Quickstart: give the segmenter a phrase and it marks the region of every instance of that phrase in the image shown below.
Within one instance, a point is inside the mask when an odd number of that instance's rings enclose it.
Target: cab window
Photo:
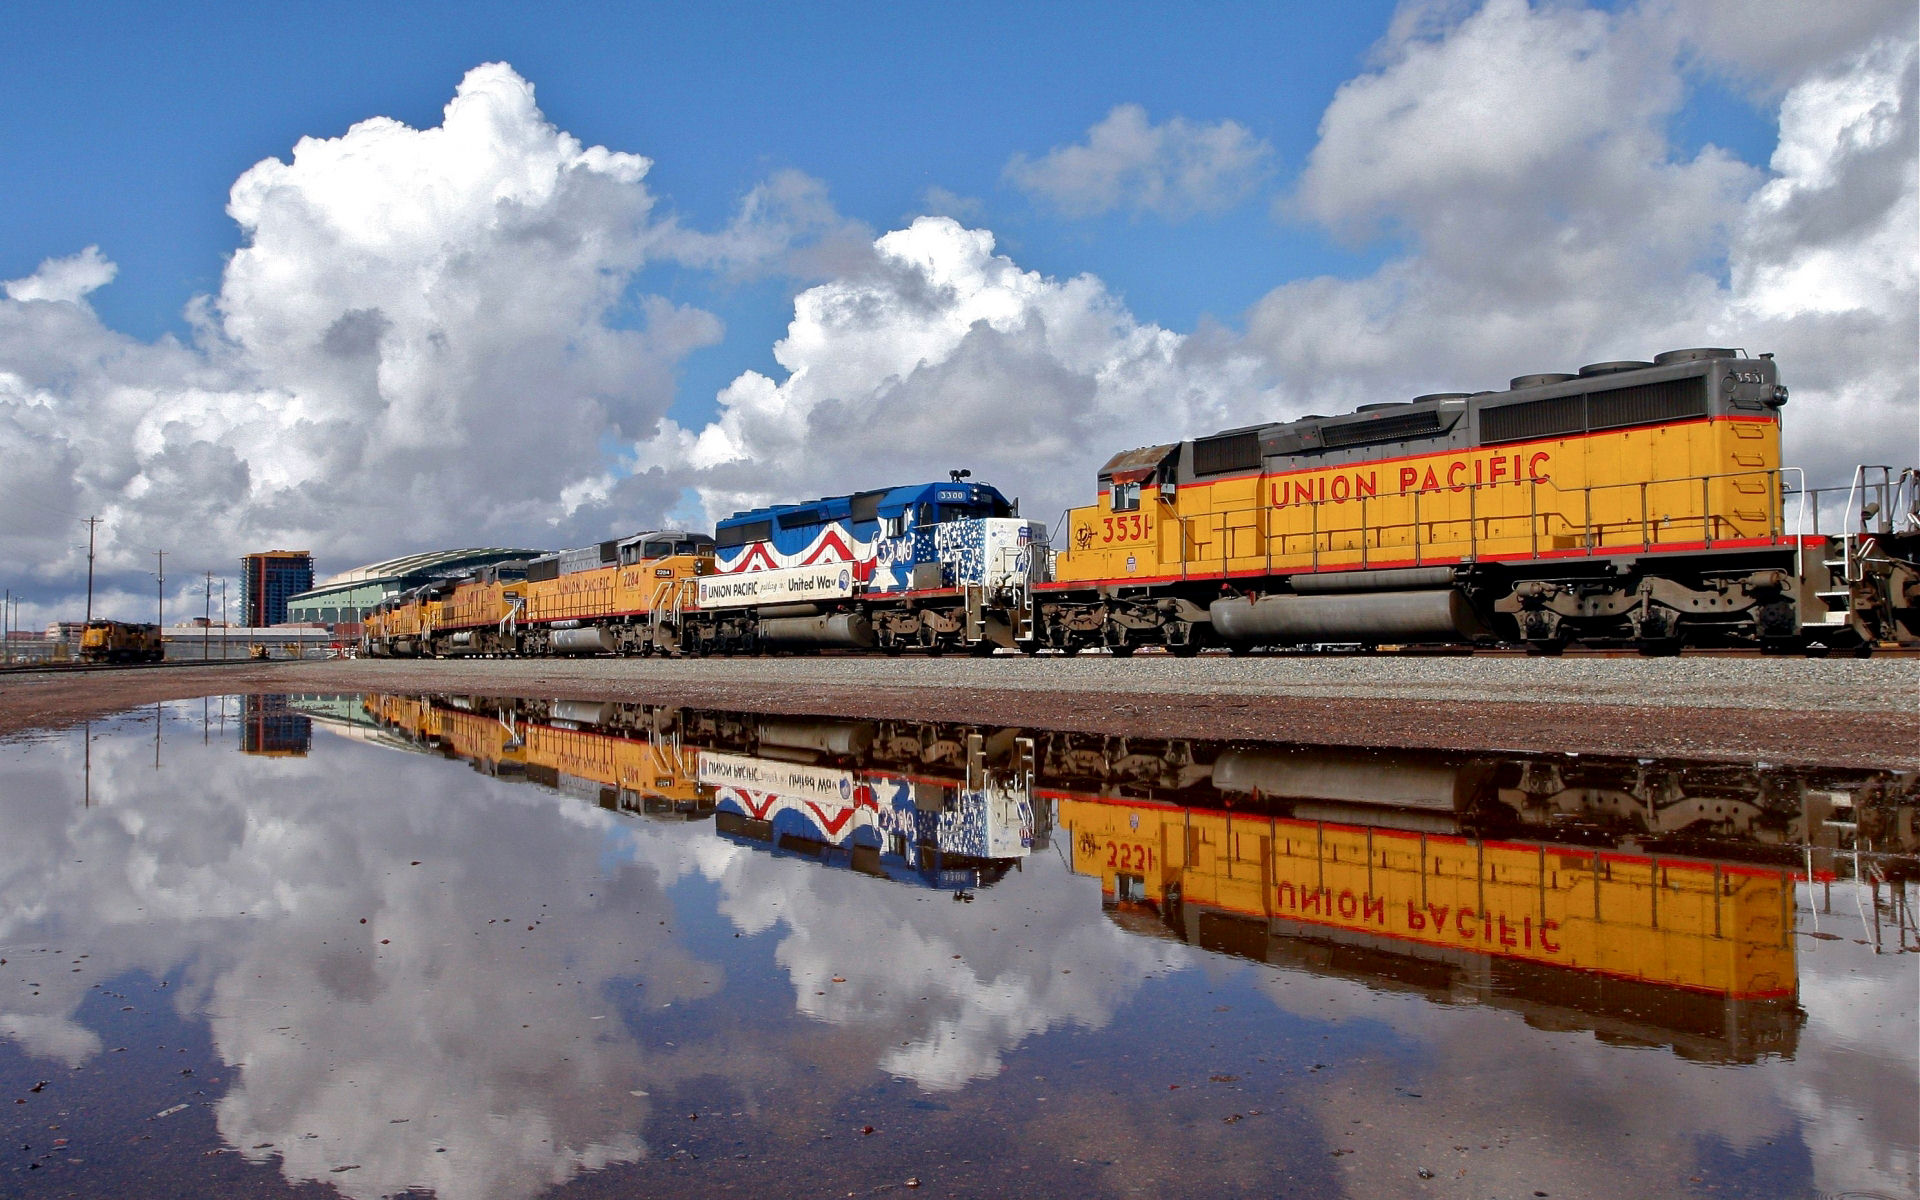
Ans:
[[[1140,490],[1141,486],[1139,482],[1122,483],[1117,481],[1111,484],[1111,510],[1115,512],[1138,511],[1140,504]]]

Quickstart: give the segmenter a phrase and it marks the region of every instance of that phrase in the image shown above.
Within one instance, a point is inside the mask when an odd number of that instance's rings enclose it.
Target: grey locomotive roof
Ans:
[[[1634,387],[1647,399],[1632,420],[1596,421],[1591,428],[1608,428],[1724,411],[1728,398],[1714,385],[1719,361],[1763,362],[1764,388],[1773,394],[1771,356],[1749,361],[1742,350],[1704,347],[1665,352],[1651,361],[1625,360],[1590,364],[1577,371],[1518,376],[1505,391],[1430,393],[1405,402],[1368,403],[1340,416],[1307,415],[1287,421],[1231,428],[1173,445],[1142,447],[1113,456],[1098,472],[1103,483],[1146,470],[1164,471],[1162,478],[1183,482],[1279,465],[1272,461],[1306,457],[1315,465],[1369,460],[1401,453],[1429,453],[1537,436],[1553,436],[1564,430],[1522,405],[1593,395],[1615,395]],[[1705,395],[1681,401],[1660,391],[1660,385],[1691,378],[1706,379]],[[1484,425],[1482,415],[1512,408],[1511,416]],[[1762,408],[1755,394],[1732,402],[1740,408]],[[1566,401],[1581,410],[1580,428],[1587,429],[1584,400]],[[1528,434],[1529,421],[1542,431]]]

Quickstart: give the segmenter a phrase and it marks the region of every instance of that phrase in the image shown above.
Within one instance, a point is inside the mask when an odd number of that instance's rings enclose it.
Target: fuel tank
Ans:
[[[759,620],[760,638],[769,643],[790,646],[819,646],[865,648],[875,645],[871,622],[863,613],[840,613],[810,617],[785,617]]]
[[[1434,590],[1267,596],[1256,598],[1235,597],[1212,602],[1210,612],[1214,633],[1225,642],[1247,644],[1455,642],[1472,640],[1485,633],[1465,597],[1455,590]]]

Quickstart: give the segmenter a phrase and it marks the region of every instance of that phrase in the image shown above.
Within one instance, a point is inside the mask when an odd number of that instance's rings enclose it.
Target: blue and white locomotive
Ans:
[[[966,472],[955,472],[949,481],[902,486],[742,511],[716,523],[713,573],[701,578],[688,626],[697,642],[692,651],[746,652],[762,648],[875,647],[893,653],[912,648],[938,653],[954,648],[989,654],[995,647],[1031,643],[1031,585],[1045,581],[1049,560],[1045,525],[1020,518],[1015,504],[992,486],[966,482]]]

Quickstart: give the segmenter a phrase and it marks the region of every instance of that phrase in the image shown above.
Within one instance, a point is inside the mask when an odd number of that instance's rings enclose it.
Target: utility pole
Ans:
[[[221,581],[223,640],[223,660],[227,658],[230,639],[231,628],[229,620],[224,575]]]
[[[87,623],[91,623],[93,591],[95,527],[100,519],[96,516],[90,516],[87,520],[89,527],[88,562],[88,580],[86,614],[85,619]]]
[[[160,630],[164,631],[164,559],[165,551],[157,549],[156,554],[157,562],[156,583],[157,611],[157,626]]]
[[[205,610],[203,629],[203,663],[210,658],[210,631],[211,627],[210,614],[212,587],[211,571],[205,573],[205,586],[204,590]]]
[[[11,610],[12,604],[10,588],[4,592],[4,598],[0,598],[0,644],[4,645],[4,662],[9,665],[12,659],[11,648],[11,628],[8,622],[8,614]]]

